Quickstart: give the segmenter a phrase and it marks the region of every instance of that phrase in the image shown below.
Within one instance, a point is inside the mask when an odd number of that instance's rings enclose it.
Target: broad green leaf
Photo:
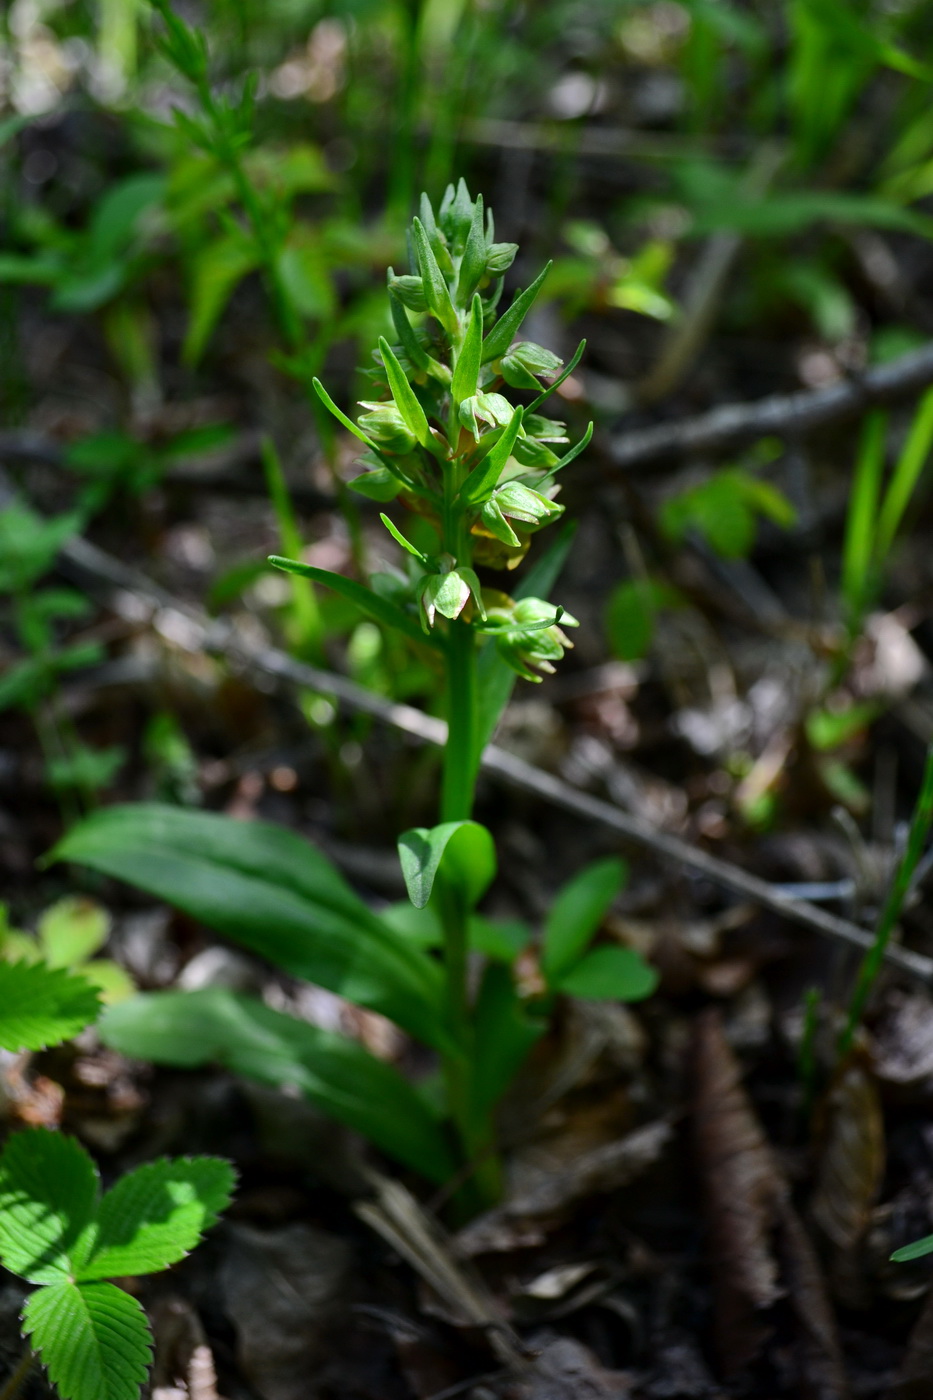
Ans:
[[[890,1261],[895,1262],[907,1262],[933,1253],[933,1235],[929,1235],[897,1250],[890,1255]]]
[[[494,876],[496,865],[494,843],[486,828],[472,821],[442,823],[432,828],[414,828],[403,833],[398,840],[399,856],[406,885],[412,904],[419,909],[424,908],[431,896],[438,875],[462,896],[471,908],[480,899]]]
[[[441,974],[436,964],[413,948],[405,947],[353,891],[324,855],[291,831],[265,822],[243,822],[215,814],[156,804],[134,804],[101,809],[74,827],[56,847],[51,858],[72,861],[121,879],[173,904],[211,928],[258,953],[293,976],[304,978],[385,1015],[427,1043],[438,1047],[446,1038],[440,1018]]]
[[[294,574],[309,578],[329,588],[357,606],[360,610],[377,622],[401,632],[413,640],[431,645],[431,639],[426,637],[418,622],[394,603],[354,580],[327,570],[278,556],[269,556],[269,561],[273,566]]]
[[[550,261],[532,284],[524,291],[518,293],[507,311],[501,315],[484,340],[482,351],[482,362],[486,363],[503,355],[507,352],[525,316],[533,304],[552,266]]]
[[[476,394],[479,373],[482,344],[483,317],[482,304],[479,294],[474,294],[472,302],[470,320],[457,359],[453,375],[451,392],[454,402],[458,405]]]
[[[98,903],[83,896],[67,896],[45,910],[38,923],[38,936],[47,966],[54,968],[69,968],[88,959],[103,946],[109,935],[111,921],[108,912]]]
[[[426,446],[431,440],[430,428],[425,413],[395,355],[385,338],[379,337],[379,347],[393,399],[407,427],[421,445]]]
[[[151,1360],[151,1332],[140,1302],[111,1283],[78,1284],[63,1282],[39,1289],[27,1301],[24,1311],[24,1326],[62,1400],[137,1400]]]
[[[99,1000],[94,988],[80,976],[61,970],[53,970],[39,963],[0,962],[0,1048],[15,1051],[41,1049],[73,1037],[96,1019],[99,1009]]]
[[[564,886],[557,896],[546,919],[542,955],[542,969],[549,984],[553,985],[577,962],[598,930],[606,913],[625,882],[627,867],[621,859],[611,857],[593,863]]]
[[[469,504],[478,504],[489,496],[494,488],[511,454],[522,426],[523,410],[520,406],[515,408],[511,420],[489,452],[477,465],[470,474],[460,493],[463,501]]]
[[[279,1088],[294,1087],[324,1111],[359,1132],[395,1158],[437,1182],[445,1181],[456,1167],[444,1133],[420,1096],[393,1066],[379,1060],[350,1038],[323,1030],[266,1007],[252,999],[217,987],[200,991],[146,994],[108,1010],[100,1023],[103,1041],[128,1056],[184,1067],[219,1063],[233,1072]]]
[[[658,973],[635,951],[625,947],[607,945],[594,948],[567,971],[559,975],[551,984],[555,989],[579,998],[601,1000],[637,1001],[652,995],[658,984]]]
[[[89,1281],[151,1273],[167,1268],[190,1252],[230,1202],[236,1177],[229,1163],[216,1157],[157,1159],[123,1176],[104,1196],[97,1211],[92,1253],[76,1272],[78,1280]]]
[[[89,1155],[75,1139],[46,1129],[30,1129],[12,1134],[0,1156],[0,1259],[6,1268],[33,1283],[49,1283],[69,1278],[73,1272],[73,1254],[93,1218],[98,1190],[98,1173]]]

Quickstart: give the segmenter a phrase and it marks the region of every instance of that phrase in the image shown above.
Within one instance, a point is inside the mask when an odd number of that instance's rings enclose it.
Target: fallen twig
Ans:
[[[788,438],[803,435],[825,425],[857,416],[874,405],[892,403],[907,398],[933,383],[933,342],[825,388],[786,395],[774,395],[749,404],[727,404],[690,419],[616,433],[608,442],[608,458],[613,467],[626,471],[655,467],[692,455],[721,452],[766,436]]]

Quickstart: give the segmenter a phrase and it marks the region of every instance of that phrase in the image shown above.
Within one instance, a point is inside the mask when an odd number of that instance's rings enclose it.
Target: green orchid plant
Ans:
[[[373,387],[357,423],[344,414],[317,380],[319,399],[366,448],[356,490],[384,505],[394,501],[421,523],[403,527],[383,513],[383,524],[405,553],[408,575],[377,575],[369,585],[292,559],[273,557],[273,565],[336,591],[375,621],[429,650],[444,675],[448,734],[443,756],[439,824],[402,833],[398,850],[410,903],[376,913],[355,894],[324,856],[292,832],[270,825],[149,804],[101,810],[71,830],[53,853],[149,890],[284,969],[383,1015],[437,1054],[440,1075],[415,1084],[359,1044],[223,988],[149,994],[108,1009],[99,1026],[103,1040],[126,1053],[183,1066],[213,1061],[271,1084],[289,1084],[405,1164],[438,1183],[471,1176],[459,1200],[465,1211],[493,1201],[501,1190],[495,1110],[549,1021],[559,995],[634,1001],[653,992],[657,976],[633,950],[614,945],[591,946],[625,877],[621,861],[596,861],[560,891],[537,944],[523,923],[483,919],[477,907],[497,872],[494,839],[472,816],[479,761],[518,677],[538,682],[563,655],[574,619],[546,599],[571,541],[566,531],[512,592],[485,586],[477,570],[511,570],[525,558],[533,535],[562,516],[556,477],[588,443],[593,425],[571,449],[562,426],[537,411],[580,360],[582,344],[565,368],[552,352],[516,336],[544,281],[547,269],[500,314],[503,276],[515,257],[516,245],[495,242],[492,218],[462,183],[448,189],[436,215],[426,197],[411,227],[412,273],[387,279],[395,343],[381,338],[369,376]],[[518,979],[515,964],[536,954],[540,976]],[[506,391],[533,396],[526,405],[511,403]]]

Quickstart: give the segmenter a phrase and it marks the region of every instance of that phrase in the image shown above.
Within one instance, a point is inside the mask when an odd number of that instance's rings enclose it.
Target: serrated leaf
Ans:
[[[657,972],[633,949],[608,945],[594,948],[567,971],[558,976],[552,984],[557,990],[583,999],[633,1001],[641,1000],[649,996],[656,990],[659,980]]]
[[[101,1039],[121,1053],[183,1067],[217,1063],[236,1073],[277,1088],[294,1088],[327,1113],[361,1133],[386,1152],[433,1181],[445,1182],[456,1167],[440,1123],[408,1081],[391,1065],[376,1058],[349,1037],[324,1030],[267,1007],[249,997],[214,987],[198,991],[147,994],[108,1010],[101,1024]]]
[[[592,863],[564,886],[553,903],[546,920],[542,956],[542,970],[548,982],[553,984],[576,963],[597,931],[609,907],[621,888],[627,873],[626,863],[617,858],[609,858]]]
[[[96,991],[82,977],[63,970],[53,970],[40,963],[0,963],[0,1048],[15,1051],[40,1049],[66,1040],[77,1034],[96,1019],[101,1006]]]
[[[69,1278],[73,1272],[73,1256],[93,1218],[98,1192],[98,1172],[89,1155],[75,1139],[47,1129],[30,1129],[12,1134],[0,1156],[0,1259],[6,1268],[33,1283],[52,1283]]]
[[[167,1267],[186,1256],[229,1203],[236,1178],[229,1162],[213,1157],[159,1159],[123,1176],[105,1196],[98,1207],[93,1252],[77,1272],[77,1279],[86,1281],[151,1273]]]
[[[141,1303],[111,1283],[78,1284],[65,1282],[39,1289],[29,1297],[24,1310],[24,1328],[41,1357],[62,1400],[137,1400],[151,1360],[151,1333]]]

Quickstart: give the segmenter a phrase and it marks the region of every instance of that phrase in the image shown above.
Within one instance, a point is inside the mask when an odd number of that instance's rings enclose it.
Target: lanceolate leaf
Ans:
[[[498,358],[506,353],[524,318],[534,302],[551,266],[550,261],[532,284],[524,291],[518,293],[507,311],[502,314],[484,340],[482,352],[482,363]]]
[[[39,1289],[29,1297],[24,1310],[24,1328],[41,1357],[62,1400],[137,1400],[151,1357],[151,1334],[141,1303],[111,1283],[78,1284],[63,1282]]]
[[[0,1260],[6,1268],[33,1283],[52,1283],[69,1278],[73,1271],[73,1258],[81,1238],[93,1219],[98,1189],[98,1174],[90,1157],[74,1139],[46,1129],[31,1129],[12,1134],[0,1156]]]
[[[232,1071],[273,1086],[295,1088],[324,1111],[358,1131],[395,1158],[437,1182],[448,1180],[456,1165],[440,1124],[414,1089],[392,1066],[374,1057],[355,1041],[310,1025],[266,1007],[252,999],[217,987],[195,992],[172,992],[143,995],[109,1010],[100,1025],[104,1042],[127,1055],[187,1067],[218,1062]]]
[[[157,804],[134,804],[99,810],[73,828],[53,851],[51,858],[74,861],[123,880],[173,904],[208,926],[262,955],[292,975],[310,980],[360,1005],[378,1010],[433,1047],[447,1042],[440,1011],[441,975],[439,967],[420,951],[403,944],[351,889],[322,853],[287,829],[263,822],[242,822],[223,816]]]
[[[96,991],[84,978],[63,970],[53,970],[40,963],[7,963],[0,961],[0,1048],[13,1051],[36,1050],[68,1039],[77,1034],[96,1019],[101,1005]]]
[[[379,347],[393,399],[407,426],[418,442],[425,446],[431,441],[430,430],[426,415],[394,353],[386,340],[380,336]]]
[[[511,454],[522,425],[523,410],[520,406],[514,410],[511,420],[489,452],[474,469],[468,478],[461,492],[462,499],[469,504],[476,504],[486,499],[492,491]]]
[[[228,1161],[212,1157],[193,1158],[163,1159],[146,1164],[121,1178],[102,1200],[97,1212],[95,1245],[89,1259],[76,1271],[79,1281],[152,1273],[170,1266],[191,1251],[229,1203],[236,1177]]]
[[[427,305],[449,334],[456,334],[458,327],[458,318],[452,302],[447,284],[433,251],[421,220],[415,217],[412,224],[412,232],[419,271],[422,278]]]
[[[480,367],[483,321],[482,303],[479,294],[474,294],[472,301],[470,321],[458,357],[452,380],[452,395],[455,403],[459,404],[475,395]]]
[[[562,977],[581,957],[622,885],[626,874],[626,866],[620,859],[609,858],[592,863],[562,889],[553,903],[545,925],[542,969],[548,981],[553,982]]]
[[[309,578],[331,589],[355,605],[374,620],[387,627],[396,629],[412,639],[424,643],[426,639],[418,622],[389,600],[382,597],[363,585],[342,575],[297,561],[277,556],[269,556],[269,562],[284,571]]]
[[[592,949],[570,969],[557,978],[554,984],[556,989],[580,998],[602,1000],[638,1001],[650,996],[656,989],[659,981],[658,974],[634,949],[608,945]]]

